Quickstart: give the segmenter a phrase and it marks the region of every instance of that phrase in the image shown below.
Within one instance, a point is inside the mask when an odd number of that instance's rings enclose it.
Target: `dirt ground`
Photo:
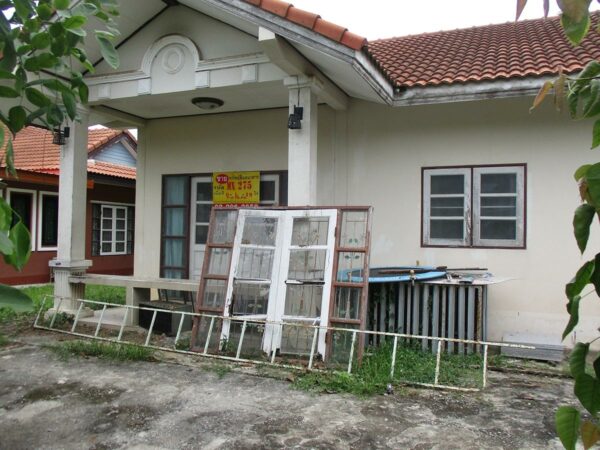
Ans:
[[[64,361],[39,344],[56,338],[51,334],[31,335],[20,344],[0,348],[0,449],[265,449],[280,448],[355,449],[535,449],[562,448],[554,433],[553,418],[556,405],[573,402],[572,387],[566,379],[516,374],[492,373],[490,387],[481,393],[461,393],[408,388],[397,389],[394,395],[379,395],[364,399],[349,395],[314,394],[297,390],[287,381],[246,374],[244,367],[224,374],[215,374],[214,365],[199,357],[162,356],[159,362],[112,363],[92,358],[74,358]]]

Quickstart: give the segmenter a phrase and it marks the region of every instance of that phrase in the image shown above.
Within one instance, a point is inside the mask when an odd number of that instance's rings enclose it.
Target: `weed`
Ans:
[[[96,285],[86,285],[85,298],[90,300],[99,301],[120,305],[125,303],[126,289],[123,287]],[[33,300],[36,313],[40,308],[45,297],[52,297],[54,292],[54,284],[45,284],[41,285],[29,286],[22,289],[24,293],[28,295]],[[86,304],[92,309],[102,309],[102,305],[90,304]],[[46,310],[52,306],[52,299],[47,299],[45,303]]]
[[[96,341],[83,341],[75,340],[47,346],[62,359],[66,360],[73,356],[96,357],[114,361],[153,361],[154,350],[139,346],[124,344],[109,343]]]
[[[361,365],[351,374],[339,372],[309,372],[299,375],[294,382],[295,386],[300,389],[331,393],[336,392],[346,392],[361,396],[365,396],[384,392],[388,383],[408,382],[425,383],[433,383],[435,377],[436,355],[429,351],[424,351],[417,344],[406,343],[398,347],[396,354],[396,360],[393,380],[390,376],[392,349],[389,343],[377,348],[367,349]],[[444,353],[441,358],[439,383],[457,386],[479,386],[481,383],[482,355],[474,354],[465,356]]]
[[[8,345],[10,341],[9,341],[7,337],[0,333],[0,347],[2,347]]]
[[[204,367],[205,370],[210,371],[216,374],[219,379],[221,379],[227,374],[231,372],[232,370],[231,366],[228,365],[223,363],[213,363]]]
[[[188,337],[181,337],[177,342],[175,346],[176,350],[186,350],[184,351],[190,350],[190,338]]]

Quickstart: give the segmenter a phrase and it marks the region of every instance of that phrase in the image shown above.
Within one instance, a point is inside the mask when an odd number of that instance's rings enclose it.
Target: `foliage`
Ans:
[[[9,308],[17,312],[28,312],[33,311],[34,305],[31,299],[21,290],[10,286],[0,285],[0,308]]]
[[[10,341],[1,333],[0,334],[0,347],[2,347],[8,345]]]
[[[575,449],[578,437],[581,437],[584,447],[588,449],[600,441],[600,425],[598,413],[600,409],[600,355],[594,360],[594,373],[586,373],[586,361],[591,343],[578,342],[571,353],[570,362],[570,372],[574,380],[574,392],[580,403],[589,414],[590,418],[582,421],[582,416],[578,409],[570,406],[562,406],[556,413],[556,430],[565,449]],[[539,92],[533,103],[532,109],[538,106],[550,91],[554,90],[554,103],[560,111],[564,106],[565,101],[570,115],[574,120],[589,119],[594,120],[591,149],[600,146],[600,62],[592,61],[576,76],[570,77],[561,72],[556,80],[546,82]],[[600,217],[600,163],[583,165],[575,172],[574,177],[578,184],[582,203],[575,211],[573,219],[574,236],[579,250],[583,254],[587,247],[591,226],[596,216]],[[600,252],[594,258],[584,263],[570,282],[565,286],[565,293],[568,301],[566,307],[570,317],[563,334],[563,339],[569,335],[578,323],[580,302],[589,293],[583,294],[584,289],[589,285],[600,295]],[[558,0],[557,3],[562,11],[561,22],[565,35],[573,45],[579,44],[588,33],[591,23],[589,8],[592,0]],[[517,19],[522,10],[527,0],[517,0]],[[549,0],[544,0],[546,15]]]
[[[336,392],[344,392],[364,396],[385,392],[388,383],[400,383],[404,382],[421,383],[433,383],[435,377],[436,355],[430,351],[423,350],[419,343],[414,344],[407,342],[397,347],[394,375],[393,379],[390,378],[391,366],[391,358],[393,349],[391,343],[387,343],[378,348],[370,349],[364,357],[361,365],[351,374],[340,372],[309,372],[299,375],[295,380],[295,386],[300,389],[331,393]],[[457,386],[481,386],[482,358],[480,354],[465,355],[443,353],[441,358],[439,383]]]
[[[85,341],[75,340],[73,341],[67,341],[49,346],[47,347],[61,358],[66,360],[73,356],[80,357],[96,357],[113,361],[154,361],[154,351],[148,348],[136,345],[109,343],[97,341]]]
[[[115,69],[120,62],[112,41],[118,34],[113,17],[118,15],[116,0],[86,0],[73,3],[67,0],[0,0],[0,96],[2,103],[0,110],[0,148],[4,148],[6,170],[16,176],[12,141],[17,133],[26,126],[36,124],[52,129],[60,128],[66,119],[77,120],[77,103],[87,104],[88,88],[83,79],[84,71],[94,72],[94,68],[85,51],[84,45],[88,35],[87,29],[92,28],[103,57]],[[30,257],[30,234],[18,215],[0,197],[0,252],[7,263],[20,271]],[[5,141],[6,130],[10,134]],[[101,29],[94,28],[101,24]]]

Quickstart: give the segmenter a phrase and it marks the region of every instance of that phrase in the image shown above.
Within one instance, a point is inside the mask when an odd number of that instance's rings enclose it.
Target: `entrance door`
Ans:
[[[224,315],[253,320],[296,322],[327,325],[328,321],[331,276],[335,243],[336,210],[291,210],[285,211],[247,210],[241,209],[239,215]],[[309,354],[314,330],[290,326],[266,325],[262,341],[262,350],[267,353],[278,347],[282,353],[299,354]],[[325,354],[325,333],[319,333],[318,353]],[[229,341],[229,321],[223,321],[222,340]]]
[[[207,239],[211,207],[212,207],[212,177],[195,177],[191,179],[191,185],[190,238],[190,279],[195,280],[200,280],[201,276]]]

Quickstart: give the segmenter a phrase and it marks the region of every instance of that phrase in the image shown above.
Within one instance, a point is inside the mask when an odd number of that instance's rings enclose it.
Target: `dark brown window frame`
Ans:
[[[518,250],[527,250],[527,171],[528,167],[527,163],[507,163],[505,164],[458,165],[432,166],[426,166],[421,168],[421,201],[420,224],[420,246],[423,248],[441,248],[464,249],[495,249]],[[425,243],[424,228],[424,222],[425,200],[424,193],[425,171],[429,170],[450,169],[468,169],[471,173],[471,180],[473,180],[473,170],[479,168],[493,168],[496,167],[523,167],[523,244],[520,246],[495,246],[473,245],[473,235],[472,230],[468,238],[470,245],[454,245],[432,244]],[[473,182],[470,183],[471,205],[473,204]],[[470,208],[470,218],[472,224],[473,222],[473,208]]]

